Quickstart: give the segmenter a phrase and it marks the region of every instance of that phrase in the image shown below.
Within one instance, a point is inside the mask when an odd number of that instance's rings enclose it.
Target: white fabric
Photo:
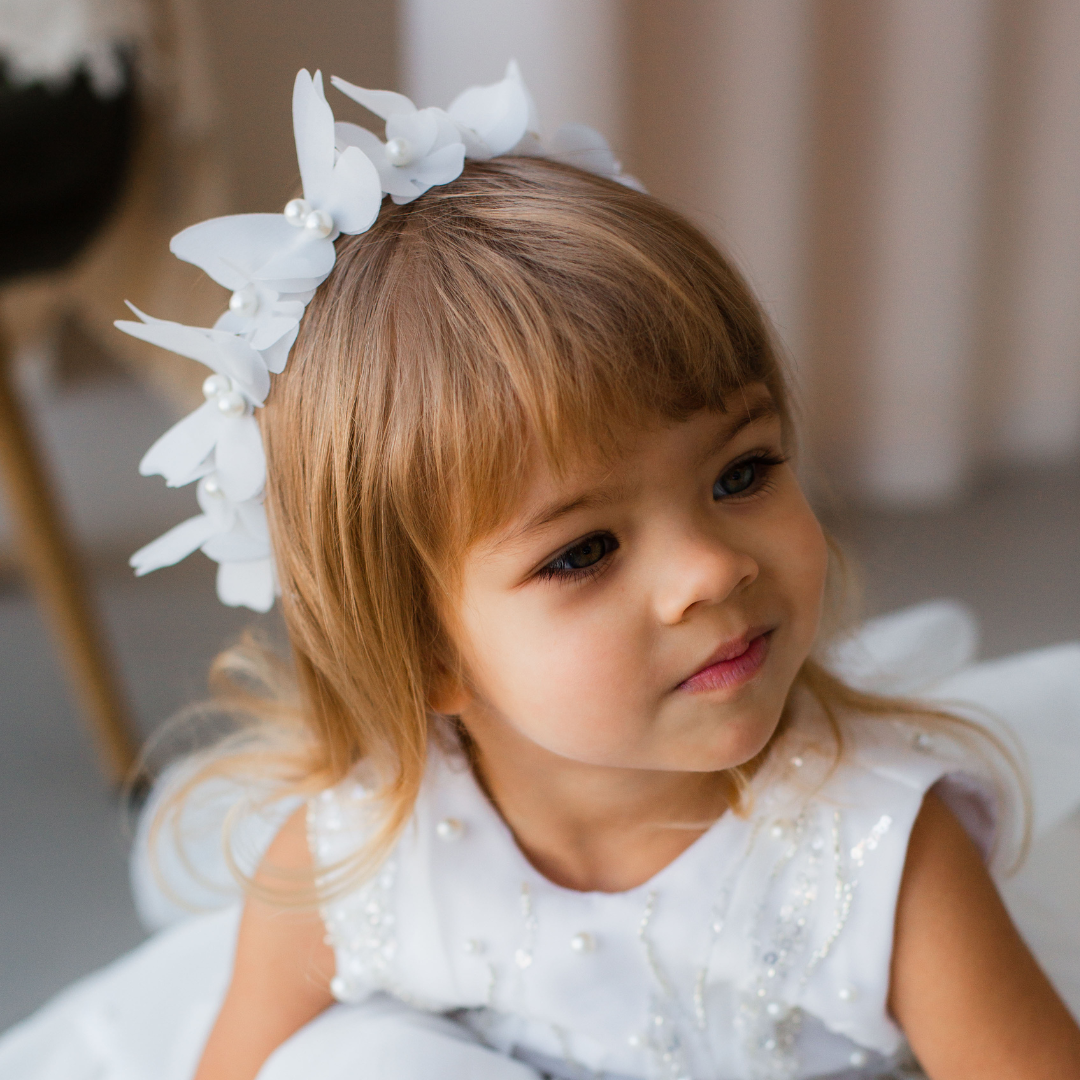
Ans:
[[[325,916],[338,961],[334,992],[342,1001],[361,1002],[381,991],[431,1011],[469,1010],[463,1020],[493,1045],[570,1078],[583,1070],[635,1077],[666,1076],[664,1056],[679,1066],[669,1074],[714,1077],[825,1076],[866,1058],[872,1076],[904,1046],[886,1011],[894,909],[910,831],[927,790],[950,774],[963,772],[962,784],[942,789],[966,806],[975,795],[978,825],[993,820],[994,787],[959,750],[938,737],[933,748],[919,749],[918,729],[900,721],[856,719],[845,725],[845,762],[830,775],[829,731],[807,702],[800,719],[776,749],[771,766],[754,781],[754,811],[745,819],[728,814],[652,880],[623,894],[580,893],[554,886],[529,865],[463,762],[434,756],[411,826],[381,873],[358,890],[326,906]],[[351,781],[313,801],[309,817],[312,846],[322,864],[332,866],[355,849],[369,828],[371,808],[361,784]],[[586,933],[595,949],[576,955],[571,941]]]
[[[973,613],[964,605],[954,600],[934,600],[866,621],[856,632],[833,645],[826,659],[830,667],[850,685],[860,689],[884,694],[913,695],[930,692],[937,683],[974,663],[979,646],[979,629]]]
[[[166,931],[102,971],[79,982],[0,1040],[0,1075],[6,1080],[190,1080],[228,985],[239,912],[234,907],[190,920]],[[361,1008],[339,1006],[328,1010],[276,1050],[260,1072],[260,1080],[483,1080],[539,1080],[533,1071],[484,1047],[462,1027],[442,1017],[423,1015],[390,999],[377,998]]]
[[[436,757],[413,821],[384,869],[364,888],[325,909],[339,960],[335,993],[357,1003],[337,1006],[285,1044],[264,1068],[263,1080],[398,1080],[414,1077],[520,1080],[537,1074],[506,1052],[555,1077],[583,1076],[580,1064],[618,1077],[878,1076],[904,1048],[884,1008],[896,895],[910,828],[925,792],[935,786],[984,849],[990,849],[1003,803],[978,766],[949,741],[889,720],[847,721],[845,763],[823,783],[819,720],[806,709],[755,783],[756,799],[749,819],[726,816],[648,884],[623,894],[580,894],[556,887],[534,872],[465,767]],[[892,689],[998,707],[1027,747],[1047,830],[1030,867],[1006,893],[1024,931],[1075,1008],[1080,1004],[1080,939],[1063,915],[1075,907],[1075,874],[1044,848],[1075,828],[1062,820],[1080,799],[1079,771],[1070,762],[1080,721],[1080,647],[1065,646],[955,672],[974,652],[975,630],[964,610],[938,604],[875,622],[848,651],[846,675],[865,686],[884,679]],[[234,911],[185,921],[66,993],[0,1040],[0,1076],[17,1080],[132,1080],[189,1077],[228,977]],[[230,893],[216,820],[233,799],[225,788],[202,803],[204,836],[188,853],[204,881],[188,885],[175,851],[164,854],[165,876],[188,902],[227,903]],[[355,784],[349,783],[315,801],[310,816],[313,845],[325,862],[354,848],[369,825]],[[133,857],[133,878],[143,913],[158,923],[182,917],[182,908],[156,907],[143,832]],[[245,826],[237,853],[246,865],[257,859],[277,825],[274,816]],[[1007,862],[1012,828],[1006,819],[997,857]],[[874,657],[856,673],[852,649]],[[574,951],[573,939],[589,934],[594,948]]]
[[[336,1006],[328,1010],[276,1051],[260,1072],[259,1080],[433,1080],[540,1080],[530,1068],[487,1047],[461,1025],[445,1017],[429,1013],[421,1013],[392,998],[379,996],[361,1006]]]
[[[980,634],[972,611],[954,600],[935,600],[872,619],[831,650],[828,664],[851,685],[870,691],[927,699],[1003,732],[1008,740],[1019,743],[1021,762],[1030,771],[1034,834],[1037,838],[1063,821],[1080,802],[1080,643],[1066,643],[974,665]]]
[[[235,906],[216,913],[182,922],[102,970],[78,982],[0,1039],[0,1075],[6,1080],[190,1080],[229,982],[239,909]]]

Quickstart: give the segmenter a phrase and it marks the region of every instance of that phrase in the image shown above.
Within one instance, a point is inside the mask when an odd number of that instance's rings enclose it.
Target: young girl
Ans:
[[[340,126],[319,180],[303,148],[324,115],[320,85],[298,82],[297,132],[306,202],[286,212],[300,223],[309,274],[257,272],[250,236],[232,257],[203,252],[201,264],[236,289],[231,318],[252,318],[250,298],[291,326],[259,354],[284,349],[256,425],[266,451],[265,510],[299,694],[260,706],[265,720],[186,783],[185,792],[231,768],[278,781],[274,797],[303,795],[250,880],[237,933],[231,913],[189,920],[116,967],[92,1009],[84,998],[0,1046],[4,1077],[377,1078],[789,1078],[914,1076],[908,1046],[932,1080],[1080,1078],[1080,1032],[1013,928],[984,865],[1009,847],[1008,802],[991,741],[952,716],[852,690],[822,666],[822,611],[832,603],[829,546],[795,479],[790,392],[759,305],[730,264],[685,221],[626,182],[595,139],[575,129],[542,157],[526,109],[509,145],[497,129],[523,100],[513,71],[495,96],[411,114],[398,98],[341,86],[390,120],[387,144]],[[263,398],[255,325],[225,323],[211,333],[146,321],[143,335],[170,335],[209,364],[210,345],[232,351],[217,358],[195,470],[205,514],[140,566],[203,543],[222,563],[222,593],[260,603],[266,581],[252,505],[263,505],[254,445],[221,421],[245,423]],[[283,676],[250,648],[231,664],[252,709],[252,679],[279,685]],[[340,193],[372,182],[395,199],[365,217]],[[346,218],[354,225],[317,265]]]

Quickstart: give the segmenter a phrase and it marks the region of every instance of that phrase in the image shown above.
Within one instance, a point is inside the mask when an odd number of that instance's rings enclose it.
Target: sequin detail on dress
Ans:
[[[797,1039],[802,1022],[802,1009],[790,1003],[807,985],[813,972],[828,957],[849,921],[859,880],[857,873],[893,823],[889,815],[882,815],[866,837],[855,843],[845,859],[842,847],[843,821],[841,811],[812,804],[790,822],[776,821],[769,830],[769,838],[781,845],[764,894],[747,931],[754,951],[753,977],[741,993],[737,1023],[743,1033],[745,1051],[754,1080],[788,1080],[798,1074]],[[812,949],[811,929],[822,920],[812,917],[816,907],[831,901],[833,911],[830,928],[823,941]],[[840,1000],[852,1002],[859,992],[853,987],[842,987],[839,992]]]
[[[376,872],[353,891],[324,905],[322,913],[327,932],[326,941],[334,950],[338,968],[330,986],[335,998],[345,1003],[355,1003],[365,1000],[374,989],[386,990],[407,1001],[412,997],[395,985],[394,964],[397,948],[396,915],[394,909],[394,889],[397,873],[397,860],[391,857]],[[363,786],[354,782],[325,791],[309,802],[307,814],[309,844],[320,865],[331,868],[356,852],[370,829],[368,795]],[[324,872],[317,881],[323,887],[329,880]]]

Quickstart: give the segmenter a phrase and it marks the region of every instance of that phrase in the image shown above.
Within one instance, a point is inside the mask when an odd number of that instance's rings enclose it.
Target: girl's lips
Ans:
[[[703,692],[728,689],[746,682],[755,675],[760,668],[767,654],[772,631],[767,631],[751,639],[738,654],[725,659],[715,661],[699,671],[678,686],[679,690],[691,692]]]

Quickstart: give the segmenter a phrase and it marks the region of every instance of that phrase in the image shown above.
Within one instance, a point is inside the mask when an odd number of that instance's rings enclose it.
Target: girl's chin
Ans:
[[[702,717],[703,727],[700,740],[695,740],[697,746],[678,756],[688,763],[686,771],[719,771],[744,765],[759,755],[767,746],[778,728],[783,705],[764,701],[752,708],[741,708],[737,719],[718,719],[714,710],[712,716]]]

